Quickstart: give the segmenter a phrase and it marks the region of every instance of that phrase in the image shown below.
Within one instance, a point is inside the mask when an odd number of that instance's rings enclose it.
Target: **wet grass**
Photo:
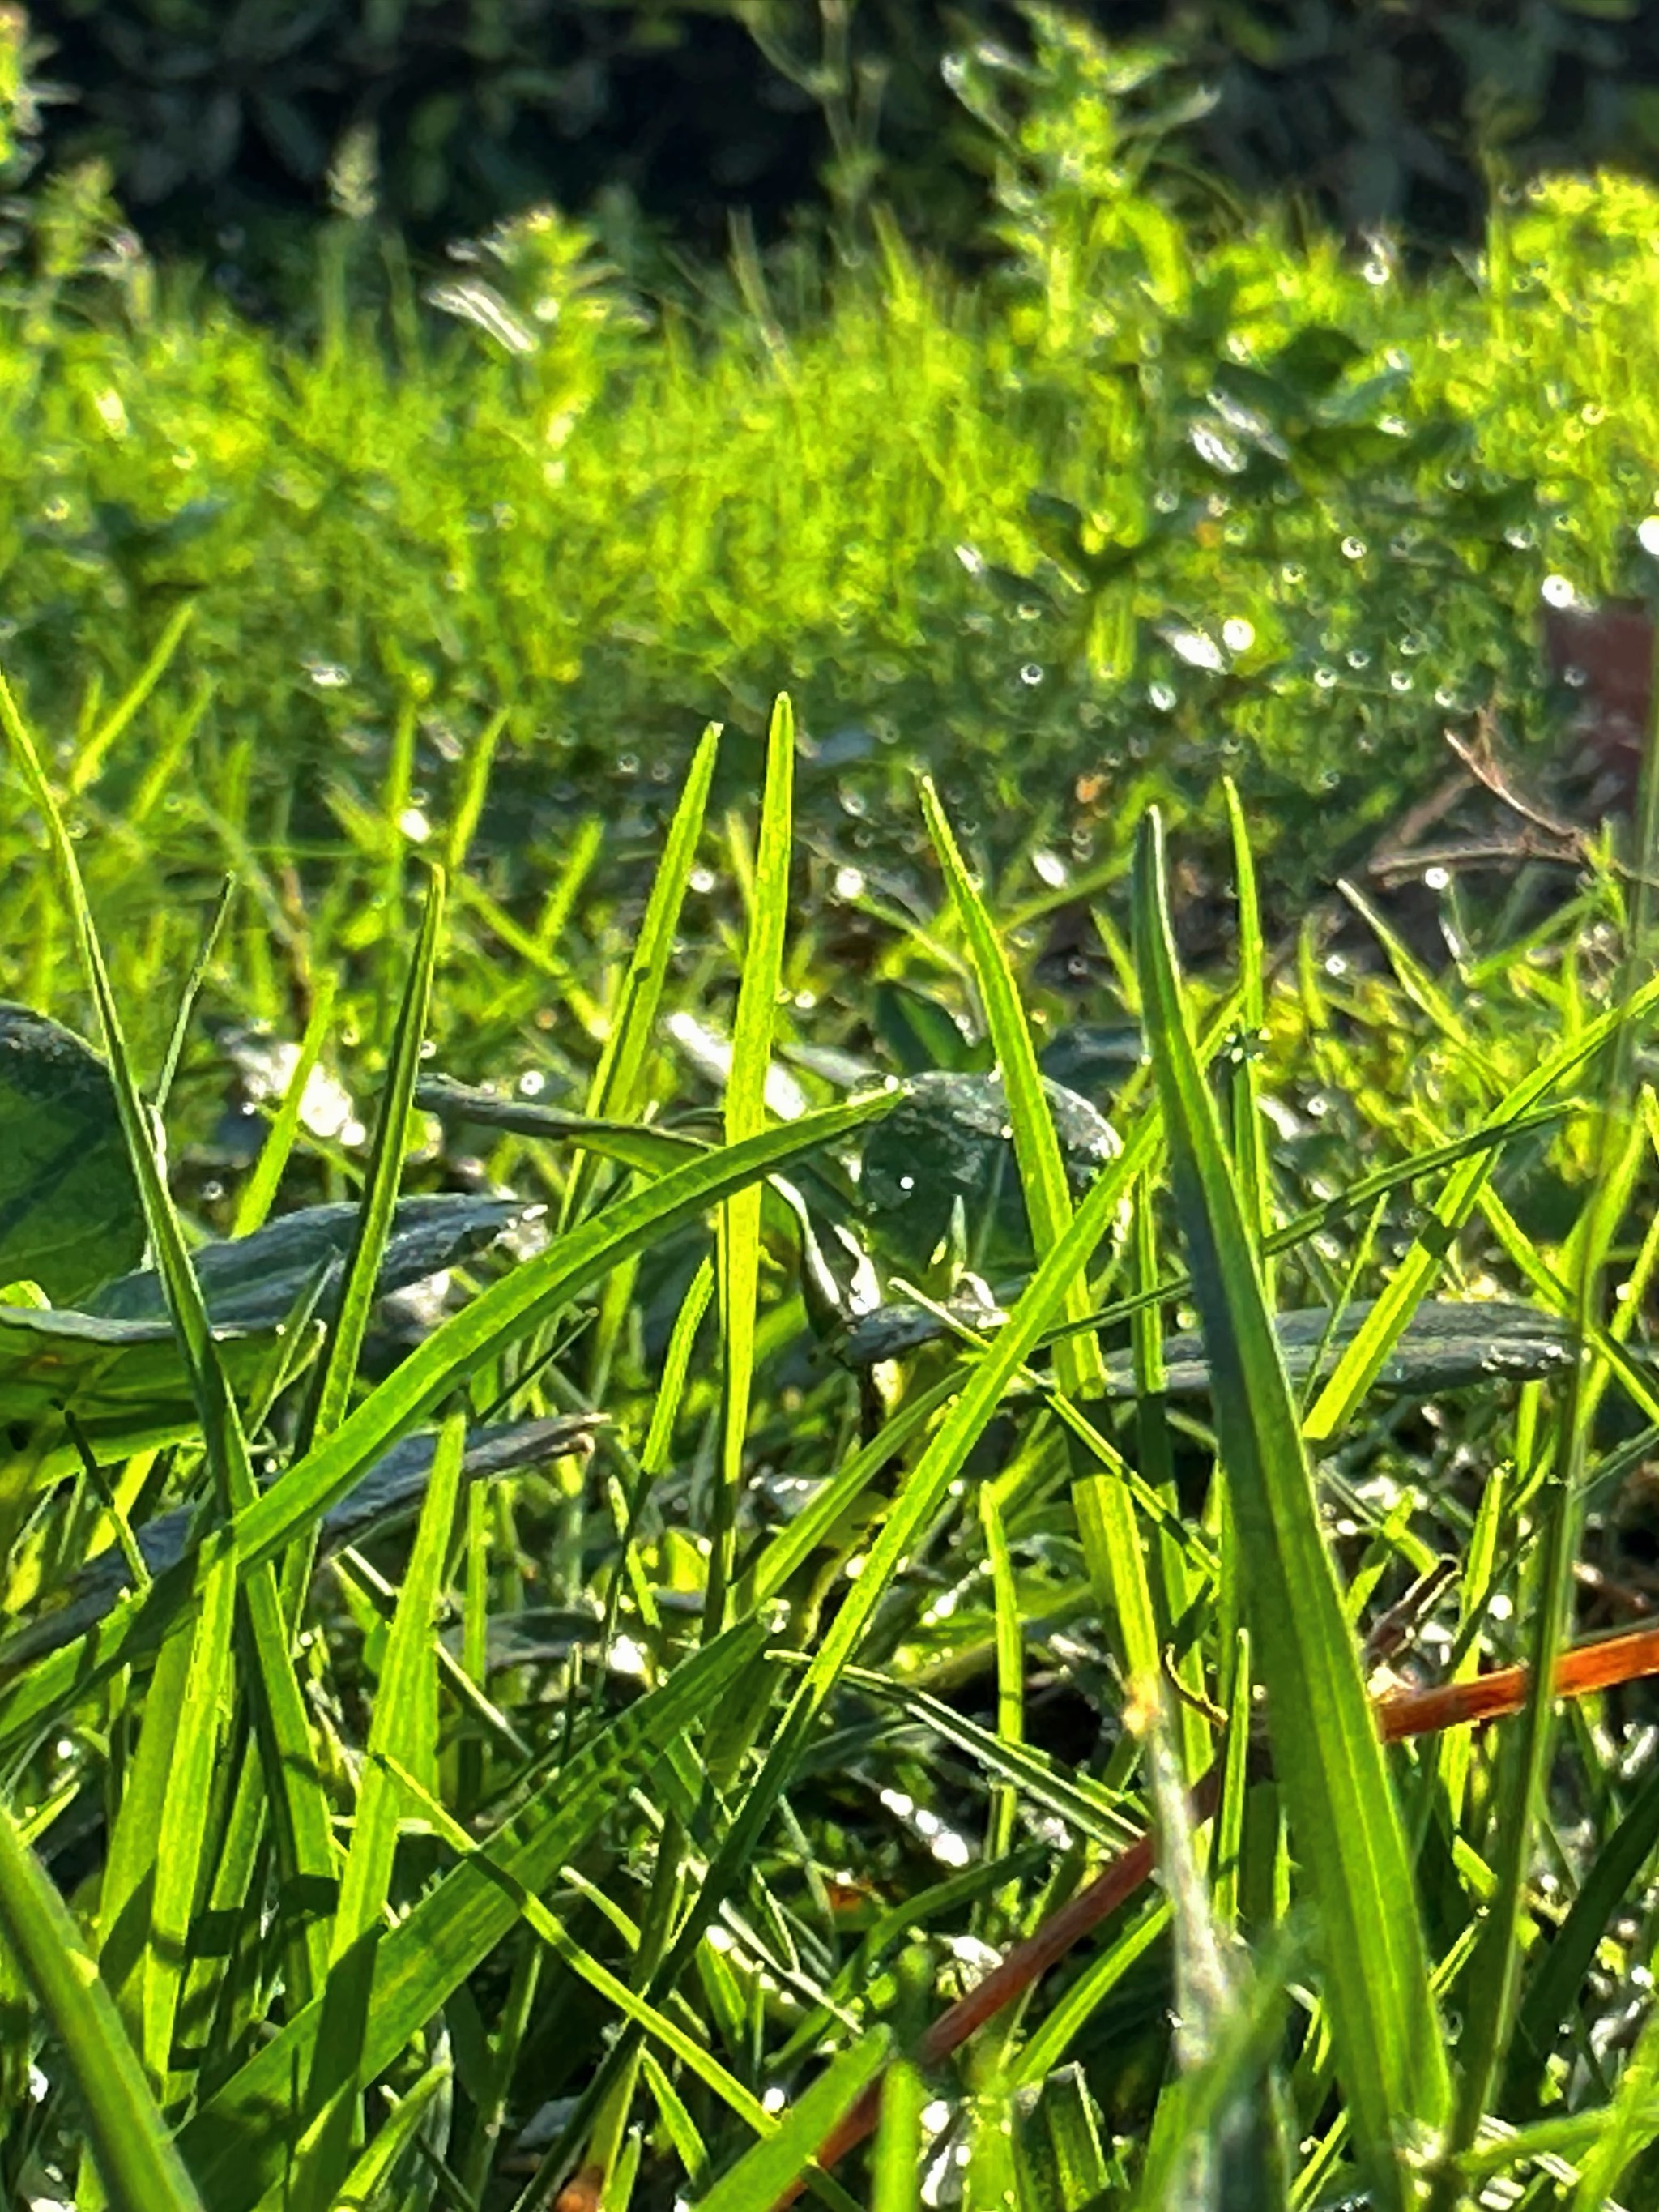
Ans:
[[[10,2193],[121,2204],[538,2204],[573,2174],[614,2203],[769,2207],[884,2080],[880,2134],[811,2186],[835,2202],[1219,2203],[1223,2173],[1264,2203],[1450,2203],[1512,2178],[1534,2203],[1633,2201],[1659,2116],[1612,2029],[1645,2005],[1647,1865],[1659,1833],[1640,1686],[1380,1750],[1366,1709],[1391,1621],[1395,1676],[1426,1683],[1521,1660],[1647,1607],[1654,1109],[1643,1059],[1655,986],[1633,990],[1624,880],[1597,876],[1524,947],[1474,943],[1432,989],[1397,945],[1369,973],[1324,951],[1319,917],[1282,944],[1245,927],[1243,963],[1184,982],[1172,957],[1160,836],[1145,823],[1119,1008],[1146,1041],[1096,1091],[1116,1142],[1037,1076],[1073,1012],[1018,948],[929,793],[932,897],[887,928],[860,1006],[827,921],[791,921],[790,717],[779,708],[763,811],[714,817],[716,743],[702,746],[647,912],[579,899],[542,954],[586,981],[580,1028],[538,1030],[545,969],[428,889],[422,934],[343,948],[333,1022],[387,1040],[387,1079],[352,1103],[376,1140],[328,1139],[276,1107],[283,1205],[331,1188],[363,1196],[359,1251],[307,1373],[252,1405],[198,1325],[191,1267],[160,1180],[141,1175],[197,1409],[169,1448],[119,1446],[96,1388],[97,1468],[47,1462],[38,1390],[10,1431],[6,1614],[32,1641],[0,1683],[9,1802],[0,1905],[8,1948],[3,2154]],[[539,1252],[472,1259],[416,1321],[366,1302],[395,1188],[508,1189],[545,1206]],[[1100,1932],[961,2047],[927,2019],[1097,1877],[1153,1821],[1164,1884],[1117,1890]],[[95,1553],[182,1498],[197,1502],[190,1553],[47,1650],[39,1632]],[[417,1528],[316,1547],[321,1521],[399,1434],[440,1425]],[[88,962],[117,1066],[143,1079],[76,902],[85,837],[61,836],[52,866],[20,858],[58,976]],[[466,1433],[502,1416],[600,1415],[547,1461],[460,1486]],[[517,989],[524,1036],[489,1099],[416,1083]],[[245,1171],[186,1141],[172,1178],[192,1220],[228,1211]],[[922,1058],[934,1068],[896,1178],[860,1177],[860,1165]],[[255,929],[233,915],[209,975],[230,971]],[[692,931],[692,899],[730,900],[726,927]],[[945,1200],[943,1239],[911,1218],[917,1194]],[[198,1027],[182,1069],[227,1066]],[[903,1319],[874,1368],[850,1347]]]
[[[1639,586],[1650,504],[1653,195],[1632,184],[1559,180],[1498,202],[1480,264],[1407,280],[1387,252],[1175,217],[1110,131],[1090,48],[1059,46],[1037,119],[1009,130],[1001,274],[969,291],[878,231],[834,267],[787,252],[648,302],[554,219],[494,240],[432,316],[366,225],[332,234],[310,338],[266,332],[86,235],[0,306],[9,779],[0,797],[5,993],[94,1036],[116,1072],[100,1141],[132,1163],[108,1273],[147,1233],[177,1348],[35,1316],[0,1330],[0,2196],[82,2205],[504,2207],[767,2209],[802,2184],[831,2204],[1028,2206],[1650,2202],[1655,2192],[1652,1702],[1639,1684],[1545,1696],[1562,1647],[1652,1610],[1656,1105],[1644,884],[1608,844],[1502,915],[1443,884],[1436,963],[1334,878],[1440,768],[1443,729],[1492,698],[1520,753],[1558,726],[1536,673],[1537,601]],[[336,1199],[358,1208],[330,1275],[289,1261],[278,1312],[217,1334],[204,1243]],[[376,1297],[402,1196],[512,1200],[420,1296]],[[1504,1666],[1503,1724],[1419,1734],[1367,1701]],[[1064,1909],[1090,1938],[994,2008],[981,1978]],[[406,1438],[425,1441],[400,1510],[343,1514]],[[1174,940],[1206,897],[1225,919],[1186,973]]]

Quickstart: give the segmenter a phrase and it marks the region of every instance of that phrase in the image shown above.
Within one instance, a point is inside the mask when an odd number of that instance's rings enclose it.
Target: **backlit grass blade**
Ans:
[[[236,1237],[249,1236],[264,1225],[274,1201],[297,1137],[307,1088],[326,1040],[334,1008],[336,978],[327,971],[317,981],[310,1012],[286,1090],[250,1174],[239,1195],[231,1234]]]
[[[107,2198],[117,2212],[203,2212],[203,2202],[172,2142],[115,2007],[53,1882],[22,1843],[10,1811],[0,1806],[0,1936],[51,2026],[76,2083],[90,2142]]]
[[[434,870],[395,1024],[364,1186],[338,1295],[298,1447],[301,1454],[315,1438],[330,1436],[343,1420],[356,1373],[398,1193],[443,923],[446,880],[441,870]]]
[[[1317,1909],[1324,1993],[1358,2141],[1382,2203],[1408,2205],[1413,2185],[1399,2156],[1415,2131],[1436,2129],[1445,2113],[1449,2084],[1405,1839],[1318,1518],[1310,1469],[1217,1114],[1191,1042],[1175,959],[1164,881],[1161,828],[1155,812],[1143,823],[1135,858],[1135,921],[1144,1017],[1164,1115],[1177,1210],[1214,1382],[1214,1406],[1257,1665],[1267,1688],[1277,1773],[1290,1811],[1293,1844],[1310,1877]]]
[[[155,1881],[153,1927],[143,1996],[143,2053],[154,2080],[165,2081],[199,1887],[212,1863],[204,1859],[216,1765],[222,1754],[232,1683],[232,1634],[234,1619],[235,1581],[234,1563],[228,1559],[210,1577],[191,1644],[191,1665],[184,1686],[179,1736],[171,1765],[167,1802],[155,1836]],[[147,1704],[146,1727],[153,1715]]]
[[[85,894],[72,842],[9,689],[0,676],[0,728],[44,820],[107,1048],[111,1079],[169,1316],[189,1380],[220,1513],[225,1520],[254,1506],[258,1494],[246,1437],[162,1168],[156,1134],[141,1098],[110,981]],[[293,1668],[274,1570],[263,1564],[242,1577],[260,1742],[288,1877],[326,1888],[333,1875],[326,1804],[316,1769],[308,1721]],[[295,1955],[295,1984],[308,1990],[325,1959],[322,1930],[315,1920],[307,1923]],[[160,1587],[153,1585],[140,1604],[155,1605]],[[220,1543],[234,1543],[221,1530]]]
[[[788,912],[795,732],[792,707],[787,695],[779,695],[769,725],[759,839],[749,902],[748,930],[732,1039],[731,1072],[725,1091],[724,1127],[728,1146],[760,1133],[768,1121],[766,1097]],[[725,1368],[721,1468],[711,1535],[704,1632],[718,1634],[724,1620],[756,1358],[756,1304],[758,1293],[763,1191],[757,1184],[733,1195],[723,1206],[719,1220],[718,1278]]]
[[[642,1082],[656,1032],[657,1018],[705,816],[718,751],[720,725],[705,727],[667,835],[600,1059],[586,1099],[586,1115],[592,1121],[633,1123],[643,1109]],[[569,1185],[561,1218],[567,1224],[580,1214],[587,1182],[580,1170]]]
[[[471,745],[460,780],[460,786],[443,845],[443,861],[447,875],[453,877],[462,871],[483,811],[496,750],[509,718],[509,709],[501,707],[492,714]]]
[[[1059,1243],[1073,1216],[1065,1167],[1025,1018],[1005,950],[963,860],[931,781],[921,787],[924,813],[964,933],[1000,1073],[1035,1249],[1047,1253]],[[1111,1602],[1131,1679],[1158,1673],[1158,1632],[1143,1550],[1132,1503],[1121,1484],[1102,1486],[1100,1535],[1109,1563]],[[1055,1343],[1054,1356],[1054,1378],[1061,1392],[1084,1406],[1107,1395],[1104,1365],[1097,1337],[1083,1326],[1091,1307],[1086,1267],[1075,1271],[1063,1294],[1063,1315],[1079,1328]]]
[[[78,796],[96,781],[109,752],[144,705],[165,674],[193,617],[196,600],[185,598],[178,604],[140,672],[125,693],[82,744],[69,772],[68,784],[70,793]]]
[[[871,2212],[921,2212],[924,2142],[922,2118],[928,2094],[921,2072],[908,2059],[899,2058],[890,2067],[883,2081],[880,2120],[872,2158]]]
[[[1227,777],[1222,783],[1227,811],[1237,913],[1239,986],[1242,998],[1239,1036],[1227,1066],[1232,1155],[1252,1230],[1260,1244],[1271,1228],[1270,1184],[1257,1086],[1258,1055],[1267,1042],[1266,961],[1254,859],[1246,818],[1236,785]],[[1273,1269],[1265,1255],[1261,1264],[1270,1305],[1273,1296]]]
[[[453,2075],[448,2064],[433,2064],[396,2102],[388,2118],[353,2165],[336,2201],[334,2212],[386,2212],[394,2201],[386,2193],[398,2163],[409,2150],[434,2100],[448,2087]]]
[[[453,1520],[465,1440],[465,1414],[452,1412],[441,1432],[374,1695],[368,1746],[333,1928],[329,1971],[308,2094],[313,2130],[290,2182],[295,2212],[328,2212],[349,2163],[375,1957],[391,1888],[403,1792],[388,1764],[400,1763],[428,1788],[435,1777],[437,1680],[433,1650],[434,1621]]]
[[[623,1790],[647,1781],[683,1736],[710,1711],[727,1685],[762,1648],[764,1633],[757,1624],[741,1624],[688,1658],[660,1688],[652,1691],[586,1742],[546,1781],[508,1831],[492,1838],[490,1850],[512,1878],[507,1888],[471,1856],[430,1889],[379,1945],[362,2071],[366,2081],[385,2069],[508,1931],[519,1916],[518,1893],[540,1894],[566,1860],[577,1856]],[[319,2030],[323,2004],[317,1999],[272,2038],[182,2130],[179,2142],[211,2212],[246,2212],[283,2172],[285,2125],[295,2107]]]
[[[316,1521],[390,1445],[434,1411],[471,1374],[627,1259],[700,1218],[724,1197],[823,1145],[835,1143],[890,1109],[892,1094],[880,1093],[819,1111],[732,1148],[708,1152],[612,1206],[508,1274],[440,1327],[322,1443],[239,1516],[229,1528],[213,1532],[175,1568],[155,1578],[148,1594],[117,1607],[98,1627],[63,1647],[0,1689],[0,1749],[24,1740],[118,1666],[155,1648],[167,1625],[198,1601],[203,1578],[223,1547],[236,1549],[244,1577]]]
[[[962,1385],[960,1393],[904,1481],[882,1528],[809,1664],[805,1677],[774,1735],[762,1771],[752,1784],[664,1963],[660,1985],[670,1987],[689,1962],[717,1901],[733,1887],[788,1783],[807,1731],[852,1658],[902,1561],[945,1501],[951,1485],[1064,1297],[1103,1239],[1126,1190],[1153,1155],[1162,1137],[1157,1113],[1144,1114],[1119,1158],[1104,1167],[1083,1198],[1061,1239],[1045,1256],[1010,1316]]]

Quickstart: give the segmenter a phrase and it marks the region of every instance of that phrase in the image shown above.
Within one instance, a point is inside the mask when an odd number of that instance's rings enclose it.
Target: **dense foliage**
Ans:
[[[981,45],[951,75],[989,165],[994,253],[975,287],[862,203],[828,250],[807,238],[678,268],[617,203],[590,225],[545,209],[486,232],[432,277],[378,210],[367,161],[339,166],[307,314],[278,331],[142,250],[98,168],[42,169],[27,71],[1,38],[0,488],[0,2197],[44,2212],[775,2210],[800,2185],[837,2210],[1646,2204],[1656,2192],[1654,1585],[1656,774],[1610,831],[1571,762],[1595,667],[1544,680],[1538,633],[1613,595],[1644,605],[1659,537],[1652,191],[1602,176],[1500,195],[1479,254],[1426,276],[1277,219],[1228,217],[1181,157],[1182,80],[1045,13],[1024,63]],[[1441,817],[1449,734],[1492,781],[1504,865],[1420,866],[1408,935],[1366,865],[1379,841]]]
[[[579,211],[619,194],[684,244],[719,251],[732,213],[754,217],[765,237],[849,217],[875,194],[939,249],[973,254],[985,212],[985,146],[951,97],[950,71],[975,49],[1030,53],[1030,9],[1010,0],[652,0],[629,7],[603,0],[378,0],[366,7],[321,8],[307,0],[48,0],[33,15],[56,46],[52,71],[72,95],[54,118],[54,142],[66,161],[98,154],[155,235],[227,260],[267,267],[278,218],[313,222],[326,209],[331,173],[372,160],[387,212],[439,239],[488,225],[548,197]],[[1109,10],[1070,8],[1121,40],[1153,39],[1206,94],[1189,145],[1212,180],[1255,197],[1297,192],[1346,228],[1393,225],[1424,246],[1478,239],[1493,156],[1520,174],[1616,160],[1650,173],[1659,141],[1659,36],[1649,9],[1596,0],[1323,0],[1115,1]]]

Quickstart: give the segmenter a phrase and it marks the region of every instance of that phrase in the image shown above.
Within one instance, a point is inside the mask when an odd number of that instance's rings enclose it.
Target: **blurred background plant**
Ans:
[[[330,168],[354,135],[377,143],[387,213],[433,242],[477,231],[547,198],[580,213],[619,191],[687,247],[719,252],[733,210],[752,216],[764,240],[854,218],[878,197],[911,229],[956,257],[978,254],[987,208],[981,145],[954,107],[940,68],[954,52],[1030,53],[1026,11],[1009,0],[682,0],[380,1],[349,10],[301,0],[51,0],[36,15],[78,100],[53,123],[63,158],[100,157],[149,235],[268,276],[284,223],[322,216]],[[1659,32],[1649,10],[1616,0],[1405,0],[1381,8],[1371,0],[1122,0],[1109,13],[1115,39],[1157,39],[1199,75],[1212,95],[1189,142],[1194,167],[1251,196],[1298,195],[1352,232],[1386,223],[1415,243],[1475,242],[1486,203],[1485,163],[1499,150],[1517,173],[1611,161],[1650,169],[1659,147]]]

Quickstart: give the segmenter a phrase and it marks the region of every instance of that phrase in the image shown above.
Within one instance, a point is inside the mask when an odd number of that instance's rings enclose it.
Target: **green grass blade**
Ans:
[[[431,2066],[398,2100],[386,2120],[351,2167],[337,2199],[334,2212],[370,2212],[370,2207],[387,2207],[392,2201],[386,2196],[398,2162],[410,2146],[434,2099],[449,2086],[453,2070],[445,2063]]]
[[[509,719],[509,709],[501,707],[493,714],[476,739],[465,763],[456,805],[444,840],[443,863],[447,875],[453,877],[461,872],[483,811],[496,750]]]
[[[9,687],[0,677],[0,727],[46,824],[107,1048],[111,1079],[167,1309],[201,1426],[203,1444],[223,1518],[256,1509],[257,1491],[243,1429],[162,1169],[156,1136],[140,1097],[106,968],[88,904],[72,842]],[[260,1564],[242,1582],[256,1691],[257,1721],[288,1876],[327,1889],[334,1870],[326,1802],[317,1772],[308,1722],[294,1670],[273,1569]],[[324,1932],[314,1920],[307,1923],[294,1960],[296,1987],[308,1993],[325,1960]],[[155,1606],[161,1589],[153,1584],[139,1607]]]
[[[155,1829],[154,1904],[143,1989],[141,2052],[152,2081],[166,2082],[198,1887],[201,1884],[213,1778],[230,1701],[236,1581],[233,1562],[227,1559],[210,1576],[190,1644],[190,1658],[161,1818]],[[147,1704],[146,1729],[154,1714]]]
[[[1440,1269],[1452,1238],[1470,1219],[1495,1163],[1496,1150],[1482,1148],[1453,1169],[1422,1228],[1321,1392],[1303,1425],[1307,1442],[1316,1447],[1340,1433],[1368,1390]],[[1659,977],[1589,1023],[1506,1094],[1486,1121],[1485,1128],[1492,1133],[1516,1121],[1619,1034],[1626,1024],[1635,1026],[1659,1004]]]
[[[725,1134],[728,1146],[760,1133],[768,1121],[766,1097],[788,914],[795,734],[792,707],[787,695],[779,695],[769,724],[759,840],[749,904],[749,922],[724,1103]],[[724,1623],[754,1374],[763,1192],[757,1184],[727,1200],[720,1215],[718,1279],[725,1364],[721,1468],[712,1526],[704,1633],[717,1635]]]
[[[163,1063],[153,1091],[153,1109],[158,1118],[163,1118],[195,1011],[231,909],[235,888],[234,879],[228,877],[222,885],[197,957],[181,993]]]
[[[544,1784],[532,1802],[491,1845],[520,1892],[538,1894],[566,1861],[577,1856],[623,1790],[646,1781],[762,1647],[764,1634],[757,1624],[742,1624],[690,1656],[670,1677],[592,1738]],[[469,1857],[428,1893],[379,1946],[362,2076],[371,2079],[391,2063],[511,1929],[519,1914],[517,1898]],[[284,2170],[284,2124],[295,2105],[320,2023],[321,2001],[313,2001],[266,2045],[181,2131],[180,2144],[212,2212],[247,2212]]]
[[[592,1120],[633,1121],[643,1108],[642,1084],[689,883],[702,830],[718,751],[720,726],[710,724],[705,729],[693,759],[664,846],[606,1041],[586,1101],[586,1115]]]
[[[319,976],[292,1074],[253,1167],[239,1195],[231,1233],[234,1237],[249,1237],[264,1224],[270,1212],[298,1134],[307,1086],[319,1062],[332,1018],[337,985],[332,972]]]
[[[308,2102],[313,2118],[312,2136],[291,2179],[295,2212],[328,2212],[349,2164],[377,1949],[391,1889],[403,1791],[390,1766],[400,1764],[429,1788],[435,1771],[437,1677],[433,1650],[433,1626],[454,1516],[465,1440],[465,1414],[453,1413],[441,1432],[375,1692],[368,1752],[333,1928],[328,1978],[313,2063]]]
[[[1214,1381],[1216,1420],[1241,1557],[1254,1650],[1267,1694],[1277,1769],[1291,1813],[1293,1840],[1311,1881],[1320,1916],[1324,1990],[1357,2135],[1383,2202],[1408,2204],[1413,2190],[1398,2155],[1412,2130],[1437,2128],[1444,2115],[1449,2083],[1406,1843],[1321,1527],[1293,1398],[1264,1297],[1241,1200],[1186,1022],[1166,900],[1160,824],[1154,812],[1142,826],[1136,857],[1135,913],[1144,1015],[1167,1128],[1176,1200]]]
[[[0,1748],[24,1741],[116,1667],[156,1646],[167,1625],[198,1602],[201,1580],[222,1546],[237,1549],[245,1577],[313,1523],[386,1449],[435,1410],[473,1372],[629,1257],[697,1219],[731,1193],[823,1145],[834,1143],[890,1109],[891,1096],[884,1093],[824,1109],[727,1150],[709,1152],[606,1210],[518,1268],[444,1323],[323,1443],[238,1516],[231,1528],[214,1532],[177,1567],[156,1577],[147,1595],[120,1606],[96,1628],[45,1658],[0,1689]]]
[[[964,864],[932,783],[923,781],[923,811],[968,942],[1002,1082],[1036,1250],[1045,1253],[1059,1244],[1073,1216],[1065,1167],[1027,1023],[1005,950]],[[1102,1537],[1109,1563],[1111,1604],[1131,1677],[1158,1672],[1158,1638],[1143,1549],[1131,1501],[1121,1485],[1103,1485]],[[1079,1325],[1077,1333],[1059,1339],[1053,1356],[1060,1390],[1085,1406],[1106,1395],[1105,1370],[1097,1338],[1084,1326],[1091,1307],[1086,1267],[1079,1267],[1062,1295],[1065,1319]]]
[[[61,2045],[77,2087],[102,2184],[116,2212],[204,2212],[185,2165],[173,2147],[108,1990],[100,1978],[66,1906],[49,1877],[24,1845],[9,1810],[0,1806],[0,1933]]]
[[[907,2059],[898,2057],[890,2068],[883,2081],[880,2121],[872,2160],[872,2212],[920,2212],[924,2142],[922,2115],[928,2097],[920,2070]]]
[[[772,2212],[780,2197],[810,2169],[820,2144],[883,2069],[891,2045],[887,2030],[877,2027],[838,2057],[793,2106],[773,2134],[755,2145],[698,2202],[699,2212]]]
[[[315,1394],[298,1443],[301,1455],[315,1438],[331,1436],[343,1419],[369,1320],[398,1192],[443,924],[446,878],[434,868],[396,1020],[361,1204],[344,1267],[341,1291],[318,1370]]]
[[[416,1776],[388,1759],[387,1764],[411,1800],[462,1859],[479,1864],[513,1899],[526,1923],[560,1960],[633,2025],[644,2030],[759,2136],[770,2136],[777,2124],[760,2100],[713,2056],[703,2042],[643,1999],[572,1937],[567,1928],[538,1898],[525,1889],[488,1847],[477,1844],[444,1809]]]
[[[155,690],[167,669],[194,616],[195,600],[187,599],[178,604],[134,682],[80,748],[69,773],[69,790],[77,797],[95,781],[108,754]]]
[[[660,1986],[671,1986],[685,1968],[716,1902],[737,1883],[758,1836],[787,1785],[806,1732],[852,1658],[901,1565],[941,1505],[963,1465],[1077,1276],[1099,1244],[1126,1190],[1154,1154],[1162,1133],[1156,1112],[1145,1114],[1118,1158],[1104,1167],[1081,1200],[1063,1237],[1046,1255],[1002,1328],[985,1351],[909,1474],[810,1663],[805,1677],[774,1735],[762,1769],[718,1852],[661,1971]]]

